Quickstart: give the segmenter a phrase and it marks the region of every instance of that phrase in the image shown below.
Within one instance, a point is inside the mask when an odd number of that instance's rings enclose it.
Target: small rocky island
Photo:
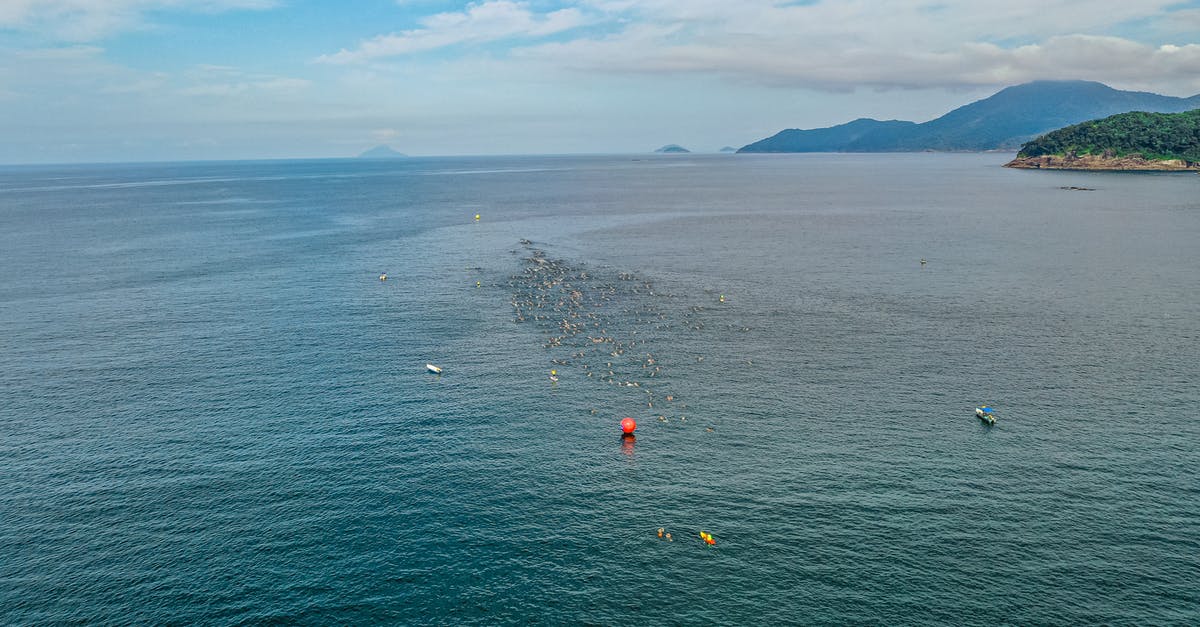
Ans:
[[[668,144],[657,149],[653,152],[660,153],[673,153],[677,154],[686,153],[690,153],[691,151],[683,147],[676,144]]]
[[[397,159],[407,157],[407,155],[397,151],[386,145],[380,145],[363,152],[357,156],[361,159]]]
[[[1200,171],[1200,109],[1179,113],[1157,113],[1135,112],[1120,114],[1059,129],[1024,144],[1016,158],[1005,166],[1014,168],[1125,171]]]

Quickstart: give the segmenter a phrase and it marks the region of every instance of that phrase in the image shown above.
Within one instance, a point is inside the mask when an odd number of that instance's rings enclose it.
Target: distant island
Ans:
[[[1200,109],[1179,113],[1159,113],[1137,112],[1125,113],[1062,128],[1024,144],[1016,158],[1005,166],[1015,168],[1094,170],[1146,170],[1159,171],[1200,170]]]
[[[833,127],[807,130],[789,129],[743,147],[737,152],[746,153],[813,152],[890,152],[1014,150],[1038,136],[1066,126],[1130,111],[1174,113],[1200,108],[1200,95],[1181,98],[1148,93],[1116,90],[1101,83],[1085,81],[1036,81],[1006,88],[989,97],[956,109],[936,119],[922,123],[895,120],[885,121],[863,118]]]
[[[733,153],[737,152],[737,149],[733,147],[729,146],[726,146],[721,148],[718,152],[723,153]]]
[[[691,151],[683,147],[676,144],[668,144],[657,149],[653,152],[660,153],[690,153]]]
[[[358,158],[367,159],[387,159],[404,158],[409,155],[396,151],[390,147],[385,145],[379,145],[364,152],[358,155]]]

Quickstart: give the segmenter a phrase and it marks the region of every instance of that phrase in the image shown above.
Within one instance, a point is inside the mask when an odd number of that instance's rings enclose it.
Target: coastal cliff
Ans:
[[[1181,159],[1146,159],[1140,155],[1112,156],[1086,154],[1087,155],[1062,155],[1018,156],[1004,167],[1029,169],[1087,170],[1110,171],[1200,171],[1200,163],[1190,163]]]

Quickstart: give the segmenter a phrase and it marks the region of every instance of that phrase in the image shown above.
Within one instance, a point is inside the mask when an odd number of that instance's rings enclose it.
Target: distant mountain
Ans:
[[[1200,94],[1186,99],[1143,92],[1120,91],[1097,82],[1081,81],[1037,81],[1006,88],[988,98],[963,106],[929,122],[880,121],[864,118],[833,127],[807,130],[789,129],[741,148],[738,152],[842,152],[939,151],[976,151],[1000,149],[1015,149],[1034,137],[1064,126],[1135,110],[1171,113],[1186,111],[1200,107]]]
[[[721,148],[718,152],[723,153],[733,153],[737,151],[737,149],[733,147],[729,146],[726,146]]]
[[[674,144],[668,144],[657,149],[653,152],[660,153],[690,153],[691,151],[678,145]]]
[[[1108,170],[1177,170],[1200,169],[1200,109],[1179,113],[1158,113],[1136,112],[1124,113],[1059,129],[1026,143],[1013,161],[1006,167],[1025,168]]]
[[[386,145],[381,145],[370,149],[358,155],[358,158],[369,159],[384,159],[403,158],[408,156],[399,152]]]

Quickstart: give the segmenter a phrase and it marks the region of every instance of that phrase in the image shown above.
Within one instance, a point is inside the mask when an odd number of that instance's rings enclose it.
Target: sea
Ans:
[[[22,166],[0,167],[0,625],[332,625],[336,624],[857,625],[1197,625],[1200,610],[1200,177],[1190,174],[1017,171],[1001,167],[1011,154],[537,156]],[[994,409],[993,427],[974,415],[983,403]],[[624,417],[636,419],[635,438],[621,435]]]

